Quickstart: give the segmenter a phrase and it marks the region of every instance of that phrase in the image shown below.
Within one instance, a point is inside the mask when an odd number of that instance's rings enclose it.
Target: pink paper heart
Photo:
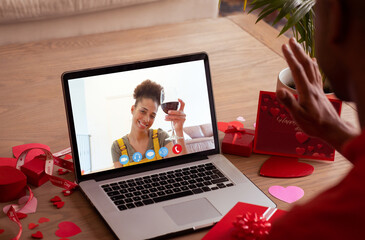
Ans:
[[[56,236],[63,238],[70,237],[76,235],[81,232],[81,230],[75,223],[67,221],[63,222],[62,222],[58,224],[59,229],[55,232]]]
[[[37,204],[37,198],[35,197],[33,197],[31,201],[28,204],[28,205],[22,208],[22,206],[19,206],[26,203],[29,197],[30,196],[24,196],[18,200],[19,205],[14,204],[7,205],[3,208],[3,212],[6,214],[10,208],[11,205],[14,207],[17,212],[23,213],[25,214],[34,213],[36,212]],[[23,208],[20,210],[18,209]]]
[[[271,186],[268,190],[271,195],[278,199],[288,203],[292,203],[298,200],[304,196],[304,192],[302,188],[295,186],[289,186],[285,188],[286,187],[278,186]]]
[[[236,121],[237,120],[242,122],[246,121],[244,117],[241,116],[237,117]]]

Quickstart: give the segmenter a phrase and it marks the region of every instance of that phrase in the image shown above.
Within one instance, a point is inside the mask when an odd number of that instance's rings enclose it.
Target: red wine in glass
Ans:
[[[179,105],[179,102],[177,101],[172,101],[170,102],[166,102],[161,104],[161,107],[163,111],[167,114],[168,114],[168,111],[171,110],[177,110]]]

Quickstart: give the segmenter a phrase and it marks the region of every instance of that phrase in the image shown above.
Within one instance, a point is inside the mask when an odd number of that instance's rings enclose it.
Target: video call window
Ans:
[[[69,80],[69,87],[73,117],[75,127],[77,144],[82,174],[87,174],[115,168],[130,166],[172,157],[183,154],[214,149],[214,142],[204,63],[204,60],[188,62],[141,69]],[[148,133],[149,140],[137,141],[141,133]],[[143,97],[135,99],[135,89]],[[180,120],[183,112],[185,120]]]

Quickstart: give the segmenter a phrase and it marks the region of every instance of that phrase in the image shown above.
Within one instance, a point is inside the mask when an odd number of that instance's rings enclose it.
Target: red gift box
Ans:
[[[7,166],[0,166],[0,202],[6,202],[14,200],[19,198],[25,195],[26,191],[27,178],[26,177],[22,172],[17,169],[13,167]]]
[[[22,167],[21,165],[21,170],[27,177],[27,179],[28,183],[33,185],[37,187],[40,186],[49,180],[48,176],[45,172],[45,162],[42,156],[37,156],[32,160],[28,162],[26,162]]]
[[[252,214],[256,213],[260,217],[269,208],[262,206],[256,205],[240,202],[238,202],[211,230],[201,239],[203,240],[213,240],[217,239],[222,240],[232,240],[243,239],[237,237],[235,227],[233,223],[236,221],[238,216],[243,215],[247,213],[252,213]],[[268,221],[272,222],[284,215],[286,212],[282,210],[277,209]],[[249,239],[257,239],[255,238],[246,238]]]
[[[234,126],[229,126],[225,131],[225,136],[222,142],[222,152],[225,153],[231,154],[248,157],[251,155],[253,146],[253,142],[255,133],[255,131],[250,129],[246,129]]]

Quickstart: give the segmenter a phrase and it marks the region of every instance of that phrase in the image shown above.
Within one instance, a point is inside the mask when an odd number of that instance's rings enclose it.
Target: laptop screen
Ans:
[[[191,55],[155,60],[102,68],[71,72],[63,75],[64,90],[73,150],[74,158],[81,175],[86,175],[107,170],[137,167],[147,163],[151,164],[161,161],[170,161],[183,155],[206,152],[218,148],[216,127],[208,61],[206,54],[201,53]]]

